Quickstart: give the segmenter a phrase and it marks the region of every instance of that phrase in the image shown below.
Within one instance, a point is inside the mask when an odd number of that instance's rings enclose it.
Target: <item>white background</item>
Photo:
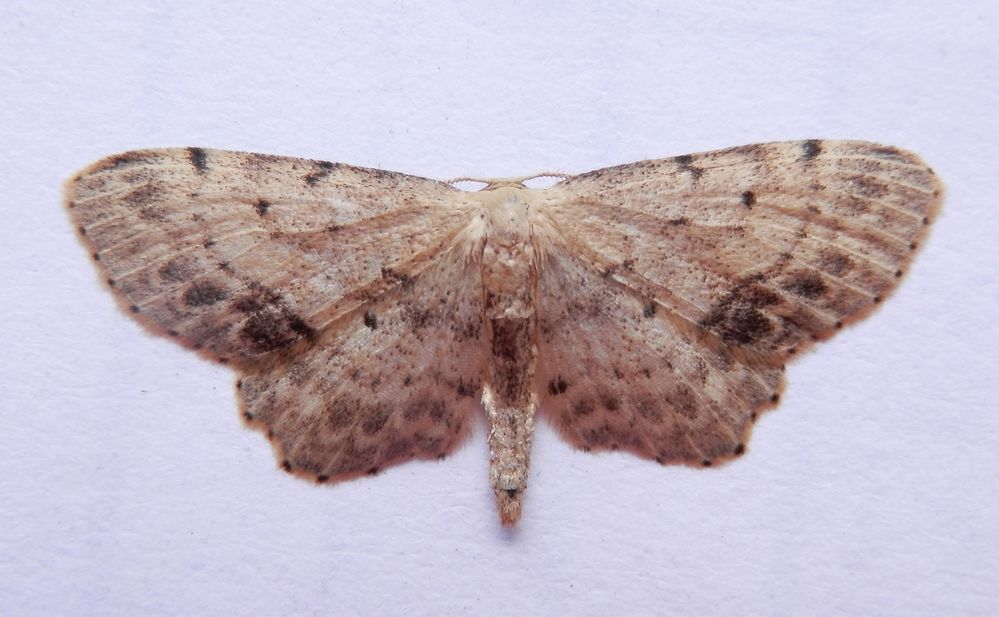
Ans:
[[[673,2],[505,3],[286,2],[246,6],[216,2],[4,2],[0,12],[0,310],[0,614],[7,615],[913,615],[995,615],[999,609],[999,422],[997,377],[999,141],[999,11],[993,2]],[[666,468],[622,454],[593,456],[571,450],[546,424],[539,427],[522,523],[514,533],[500,529],[488,483],[484,430],[442,463],[413,463],[335,487],[316,487],[279,471],[264,436],[241,426],[230,372],[149,335],[115,308],[61,209],[61,183],[92,160],[127,149],[195,145],[327,159],[433,177],[519,175],[552,168],[568,172],[752,142],[815,137],[868,139],[912,149],[934,167],[948,188],[942,215],[899,292],[872,316],[790,367],[782,406],[761,418],[745,457],[720,469]]]

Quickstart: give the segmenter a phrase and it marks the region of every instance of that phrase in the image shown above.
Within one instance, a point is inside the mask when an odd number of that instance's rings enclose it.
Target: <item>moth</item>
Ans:
[[[490,481],[503,525],[520,519],[536,417],[545,417],[569,443],[585,451],[622,450],[659,463],[712,466],[743,454],[752,425],[780,396],[786,362],[870,312],[898,285],[940,207],[942,191],[937,177],[916,155],[890,146],[857,141],[806,140],[752,145],[617,166],[564,177],[546,189],[527,188],[527,178],[485,179],[481,191],[464,191],[447,182],[324,161],[196,148],[131,151],[97,161],[67,182],[66,205],[78,231],[123,310],[150,330],[235,369],[242,413],[249,424],[267,433],[285,470],[321,483],[342,481],[412,459],[437,459],[455,450],[485,411],[490,452]]]

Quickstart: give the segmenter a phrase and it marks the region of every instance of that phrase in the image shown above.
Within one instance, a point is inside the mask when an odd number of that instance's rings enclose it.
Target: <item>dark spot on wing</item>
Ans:
[[[315,170],[304,177],[306,184],[310,186],[314,186],[321,180],[329,175],[336,167],[335,163],[324,161],[314,161]]]
[[[755,205],[756,201],[756,197],[753,191],[747,191],[749,190],[743,192],[741,196],[741,200],[744,206],[751,208]]]
[[[902,162],[910,162],[911,158],[907,156],[899,149],[891,146],[877,146],[870,149],[869,153],[875,157]]]
[[[362,430],[367,434],[372,435],[378,432],[384,427],[388,420],[388,413],[382,409],[376,410],[369,410],[370,415],[365,420],[362,424]]]
[[[363,322],[365,326],[372,330],[376,329],[378,325],[378,320],[376,315],[370,311],[366,311],[363,316]]]
[[[122,201],[131,207],[136,208],[142,208],[147,206],[157,198],[163,191],[162,187],[152,184],[144,184],[126,194],[122,197]],[[155,219],[156,217],[140,212],[140,215],[147,219]]]
[[[721,324],[720,333],[725,342],[745,345],[760,340],[768,335],[773,331],[773,327],[765,316],[753,306],[738,306],[729,311],[727,316]]]
[[[207,171],[207,156],[204,149],[192,147],[187,149],[191,163],[199,174]]]
[[[854,177],[849,181],[849,185],[853,193],[867,198],[874,199],[880,198],[886,195],[890,192],[890,188],[883,182],[868,176],[859,175]]]
[[[187,255],[181,255],[168,261],[161,266],[158,271],[159,275],[164,282],[175,283],[189,280],[198,274],[199,268],[196,260]]]
[[[473,397],[476,393],[479,387],[475,384],[467,383],[460,377],[456,388],[456,392],[459,397]]]
[[[612,440],[611,430],[609,425],[605,424],[600,427],[582,432],[580,436],[585,443],[592,447],[605,447],[609,445]]]
[[[830,250],[822,254],[822,258],[820,264],[821,268],[826,272],[835,276],[841,276],[848,273],[853,267],[853,261],[845,254]]]
[[[773,291],[759,284],[763,276],[754,276],[745,280],[722,298],[700,322],[701,326],[719,334],[725,343],[743,345],[759,341],[773,332],[773,327],[769,319],[759,310],[779,303],[780,299]]]
[[[381,276],[386,279],[392,280],[403,284],[407,284],[411,281],[411,277],[403,273],[400,273],[389,267],[383,267],[381,270]]]
[[[763,144],[749,144],[747,145],[732,147],[722,151],[723,153],[740,155],[753,160],[760,160],[767,157],[768,152],[766,146]]]
[[[270,352],[284,347],[293,342],[294,338],[285,327],[283,321],[276,315],[269,313],[258,313],[251,316],[244,325],[240,332],[240,336],[258,352]]]
[[[404,417],[406,420],[411,422],[420,419],[428,410],[428,401],[425,399],[419,399],[409,403],[403,412]]]
[[[821,141],[819,140],[812,139],[803,141],[801,145],[802,151],[802,158],[806,161],[814,160],[822,151]]]
[[[259,199],[255,205],[255,209],[258,215],[262,217],[262,216],[266,215],[271,205],[271,203],[263,199]]]
[[[799,296],[811,299],[817,298],[828,291],[828,287],[819,275],[811,272],[798,272],[791,276],[781,287]]]
[[[698,415],[698,409],[696,401],[696,396],[691,388],[684,383],[680,383],[676,387],[670,401],[674,409],[679,413],[689,419],[694,420]]]
[[[137,213],[139,218],[146,221],[161,222],[167,220],[167,214],[163,209],[151,206],[146,206],[138,209]]]
[[[617,411],[620,407],[620,401],[614,394],[607,392],[602,392],[600,395],[601,403],[607,410],[612,412]]]
[[[430,418],[437,423],[441,423],[447,415],[447,411],[442,401],[436,399],[427,402],[427,408]]]
[[[233,307],[247,315],[246,321],[239,333],[240,337],[254,348],[258,352],[265,353],[285,347],[297,340],[314,338],[315,332],[303,319],[282,305],[280,298],[277,294],[257,284],[254,294],[245,296],[234,302]]]
[[[323,417],[325,426],[333,430],[342,429],[352,424],[355,418],[354,408],[353,404],[338,400],[332,400],[326,404],[325,413]]]
[[[704,171],[703,169],[692,164],[693,160],[692,155],[682,155],[674,157],[674,161],[680,166],[681,170],[691,174],[695,183],[703,175]]]
[[[643,316],[647,318],[653,317],[656,313],[656,303],[653,301],[648,301],[643,307]]]
[[[596,409],[593,400],[585,397],[574,402],[572,408],[573,414],[578,417],[591,414]]]
[[[229,293],[222,287],[217,284],[210,281],[198,281],[188,287],[183,296],[183,300],[187,306],[195,307],[211,305],[226,299]]]
[[[554,396],[557,395],[562,394],[568,389],[568,385],[560,375],[556,378],[551,380],[548,385],[548,390],[549,394]]]
[[[310,339],[315,336],[315,331],[299,316],[286,312],[285,316],[289,328],[301,337]]]

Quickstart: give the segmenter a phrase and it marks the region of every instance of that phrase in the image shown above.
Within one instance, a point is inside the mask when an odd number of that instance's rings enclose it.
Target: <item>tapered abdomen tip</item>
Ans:
[[[504,526],[511,527],[515,525],[520,519],[522,506],[523,491],[519,489],[495,489],[497,507],[501,522]]]

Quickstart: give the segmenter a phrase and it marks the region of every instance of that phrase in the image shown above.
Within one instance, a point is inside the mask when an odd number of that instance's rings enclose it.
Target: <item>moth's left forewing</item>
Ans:
[[[271,363],[273,355],[306,346],[340,318],[418,273],[452,242],[470,216],[456,189],[428,179],[334,163],[258,154],[189,148],[127,152],[96,162],[68,182],[66,190],[70,216],[115,295],[129,315],[151,329],[214,358],[242,366]]]

